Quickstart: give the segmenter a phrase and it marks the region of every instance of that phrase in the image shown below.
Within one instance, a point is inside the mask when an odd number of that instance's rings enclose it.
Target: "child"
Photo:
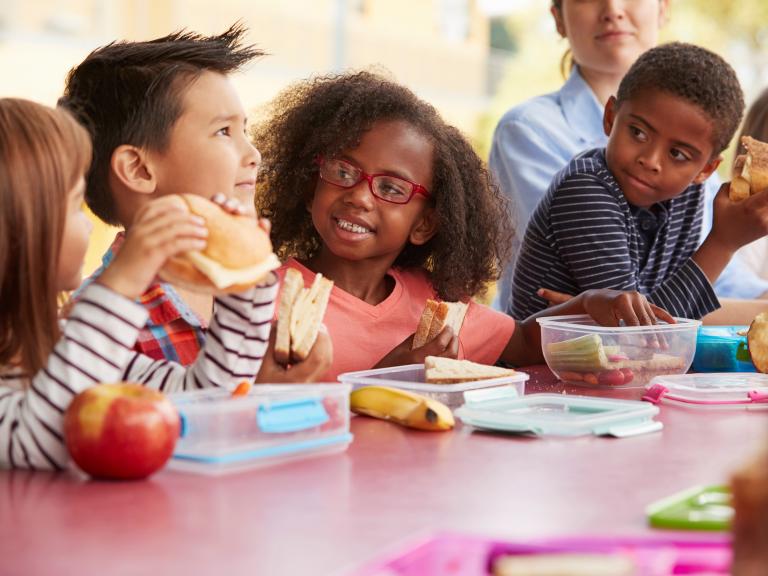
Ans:
[[[589,150],[575,157],[556,177],[529,224],[514,279],[512,304],[508,312],[516,316],[532,314],[546,307],[548,289],[572,295],[594,287],[638,291],[676,316],[698,318],[720,307],[711,285],[738,248],[768,232],[768,195],[759,195],[739,205],[729,202],[727,186],[722,187],[715,200],[713,228],[702,245],[697,249],[702,222],[703,182],[714,172],[739,123],[744,107],[742,92],[734,71],[722,58],[700,47],[674,42],[649,50],[636,61],[620,84],[617,96],[610,98],[605,108],[604,127],[609,137],[607,147]]]
[[[82,292],[61,329],[58,324],[57,295],[78,287],[91,224],[82,210],[86,171],[92,154],[88,134],[68,113],[23,100],[0,99],[0,467],[19,467],[35,469],[64,469],[68,459],[62,436],[63,414],[75,394],[98,383],[131,380],[168,392],[207,387],[231,387],[256,373],[265,354],[278,279],[271,273],[261,285],[239,294],[219,298],[209,329],[210,334],[197,360],[188,368],[163,360],[157,361],[131,350],[149,312],[133,300],[145,291],[167,258],[184,251],[203,249],[207,232],[204,221],[190,213],[176,196],[167,196],[144,205],[134,216],[132,227],[110,267]]]
[[[766,88],[754,101],[747,112],[740,132],[735,144],[734,159],[739,154],[743,154],[744,150],[740,143],[741,136],[749,136],[768,143],[768,88]],[[768,278],[768,238],[763,238],[740,250],[738,256],[742,258],[748,266],[763,278]]]
[[[434,340],[413,351],[411,341],[427,299],[466,300],[481,292],[486,283],[494,279],[511,235],[502,196],[490,182],[483,164],[459,131],[443,122],[437,112],[407,89],[378,76],[366,72],[315,79],[291,87],[275,100],[272,118],[255,131],[255,141],[264,152],[265,164],[256,197],[256,210],[273,220],[272,239],[279,256],[289,259],[280,273],[290,266],[299,270],[308,284],[318,272],[335,281],[325,319],[336,352],[328,379],[347,371],[421,362],[426,355],[448,355],[491,364],[500,359],[518,366],[543,361],[537,323],[530,318],[517,327],[511,318],[471,301],[459,335],[446,328]],[[649,306],[640,295],[593,291],[548,312],[552,314],[588,311],[611,323],[622,317],[632,323],[651,323],[654,314],[665,314]]]
[[[240,46],[246,30],[236,25],[219,36],[206,37],[190,33],[177,33],[148,42],[118,42],[99,48],[69,73],[64,94],[58,103],[69,110],[90,130],[94,144],[94,161],[87,180],[86,201],[95,214],[107,223],[121,225],[129,232],[139,211],[154,197],[185,192],[210,197],[220,193],[230,196],[251,208],[260,157],[245,133],[246,114],[228,75],[262,53],[250,46]],[[160,282],[151,284],[138,300],[149,311],[149,321],[137,340],[136,350],[153,358],[170,360],[186,365],[194,361],[203,343],[214,299]],[[103,258],[103,264],[89,280],[100,277],[120,249],[125,235],[121,232]],[[305,361],[312,365],[330,362],[313,354]],[[326,337],[321,335],[321,347],[328,353]]]

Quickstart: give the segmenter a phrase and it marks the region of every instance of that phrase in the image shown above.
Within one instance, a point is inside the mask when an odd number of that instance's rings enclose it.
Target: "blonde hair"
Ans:
[[[88,168],[91,156],[91,143],[87,132],[64,110],[50,108],[27,100],[4,98],[0,100],[0,366],[17,363],[31,376],[43,367],[59,337],[57,273],[66,214],[67,196]]]

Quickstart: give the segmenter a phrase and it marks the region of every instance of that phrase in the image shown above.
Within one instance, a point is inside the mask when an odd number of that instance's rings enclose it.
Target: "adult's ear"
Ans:
[[[553,5],[550,9],[550,12],[555,20],[556,28],[561,37],[565,38],[567,35],[562,15],[562,8],[559,8]]]
[[[416,245],[422,245],[428,242],[436,233],[438,229],[438,219],[436,211],[433,207],[426,207],[412,229],[409,238],[410,243]]]
[[[659,0],[659,14],[658,21],[660,29],[668,22],[669,18],[670,6],[670,0]]]
[[[692,184],[700,184],[707,180],[718,167],[723,159],[723,155],[718,155],[707,162],[697,176],[693,179]]]
[[[606,136],[610,136],[613,125],[615,121],[616,107],[616,100],[615,96],[610,96],[606,104],[604,112],[603,123],[604,132]]]
[[[149,164],[147,155],[145,151],[133,145],[120,145],[113,151],[110,164],[112,172],[122,185],[134,192],[146,194],[150,194],[155,191],[157,183],[154,171]]]

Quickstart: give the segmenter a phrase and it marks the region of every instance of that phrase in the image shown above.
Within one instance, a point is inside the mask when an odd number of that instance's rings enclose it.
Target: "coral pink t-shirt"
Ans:
[[[395,287],[387,298],[377,305],[371,305],[337,287],[333,287],[324,320],[333,344],[333,362],[323,381],[335,381],[338,375],[346,372],[370,369],[382,358],[416,330],[427,299],[435,299],[435,292],[423,270],[405,270],[392,268],[388,273],[395,279]],[[515,330],[515,322],[511,317],[480,304],[470,302],[459,336],[459,357],[486,364],[495,364]],[[294,268],[301,272],[306,287],[314,281],[315,274],[296,260],[291,258],[277,271],[281,284],[287,268]]]

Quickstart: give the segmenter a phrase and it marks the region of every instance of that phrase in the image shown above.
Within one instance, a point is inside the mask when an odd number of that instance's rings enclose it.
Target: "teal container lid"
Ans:
[[[658,408],[645,402],[559,394],[532,394],[520,397],[500,391],[481,391],[464,393],[466,403],[455,411],[455,415],[465,424],[481,429],[521,434],[563,436],[602,435],[622,437],[657,431],[662,428],[662,423],[652,419],[658,412]]]
[[[652,527],[680,530],[698,530],[725,531],[729,529],[734,512],[729,488],[721,485],[696,486],[673,495],[651,504],[646,510],[649,523]]]

